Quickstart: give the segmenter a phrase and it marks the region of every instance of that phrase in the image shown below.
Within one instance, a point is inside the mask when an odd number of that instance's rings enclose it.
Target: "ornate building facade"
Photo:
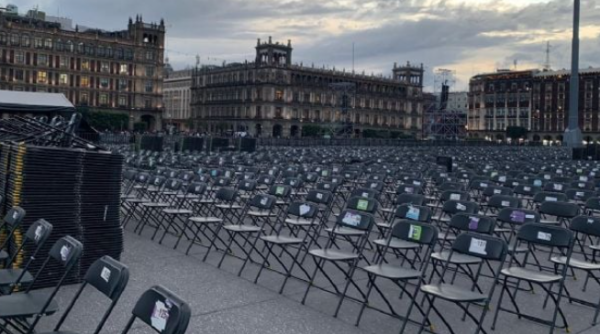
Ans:
[[[139,15],[134,21],[130,18],[126,30],[109,32],[98,29],[84,29],[65,27],[60,23],[45,21],[43,17],[23,16],[13,13],[0,13],[0,89],[20,91],[63,93],[75,106],[85,106],[93,110],[100,110],[115,113],[123,113],[129,116],[131,129],[134,122],[145,122],[150,129],[160,127],[162,106],[163,60],[165,33],[164,21],[157,24],[144,23]]]
[[[469,101],[468,126],[470,136],[482,138],[501,139],[507,126],[518,126],[526,128],[530,131],[528,139],[535,141],[545,141],[561,142],[564,131],[568,124],[568,109],[570,96],[569,92],[570,71],[565,70],[553,71],[542,71],[534,69],[522,71],[499,71],[495,73],[483,74],[473,77],[470,82]],[[579,124],[586,141],[600,141],[600,68],[580,69],[579,117]]]
[[[292,46],[290,41],[286,44],[274,43],[269,36],[268,42],[257,41],[255,62],[236,63],[222,66],[206,66],[194,69],[192,89],[192,113],[196,129],[212,133],[245,131],[254,136],[269,137],[300,137],[307,125],[316,126],[326,129],[333,129],[350,125],[352,133],[357,137],[366,129],[382,130],[416,136],[420,135],[423,107],[422,87],[423,83],[423,66],[400,66],[394,65],[391,77],[373,76],[336,70],[321,69],[292,63]],[[346,87],[343,94],[335,85]]]

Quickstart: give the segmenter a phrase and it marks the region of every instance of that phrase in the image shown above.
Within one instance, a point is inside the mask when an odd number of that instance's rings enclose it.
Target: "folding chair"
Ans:
[[[506,208],[517,208],[521,207],[521,199],[512,196],[506,195],[492,195],[488,200],[486,204],[482,213],[480,214],[486,215],[491,217],[495,217],[501,209]]]
[[[468,233],[465,233],[458,236],[453,244],[448,257],[444,265],[440,278],[436,284],[430,284],[421,286],[420,291],[424,294],[425,298],[428,302],[428,306],[424,318],[428,320],[432,309],[447,327],[451,333],[455,333],[450,324],[444,315],[435,305],[435,300],[440,299],[458,306],[464,313],[463,319],[468,316],[476,325],[475,334],[482,332],[487,333],[482,327],[492,299],[498,279],[500,271],[504,263],[507,252],[507,244],[502,240],[492,236]],[[491,272],[492,280],[491,288],[486,291],[475,291],[474,286],[468,287],[453,283],[445,283],[444,278],[452,261],[455,256],[466,256],[479,258],[483,261],[490,262],[498,262],[496,269]],[[468,309],[471,304],[482,305],[482,312],[478,318]],[[421,334],[427,322],[423,320],[418,333]],[[416,304],[416,300],[413,298],[410,308],[412,308],[412,304]],[[407,318],[411,317],[409,312]],[[405,330],[404,326],[401,333]]]
[[[374,288],[389,308],[389,315],[408,322],[409,320],[408,316],[411,312],[411,308],[408,308],[407,315],[402,316],[397,313],[389,300],[386,296],[388,292],[381,289],[376,282],[377,278],[387,279],[390,280],[398,286],[402,292],[402,295],[406,294],[410,300],[414,300],[423,282],[423,276],[426,272],[429,261],[422,262],[420,267],[416,268],[412,262],[409,269],[401,265],[396,265],[390,264],[386,261],[385,256],[381,256],[379,260],[375,264],[361,268],[368,274],[368,288],[365,299],[362,303],[355,325],[358,326],[366,307],[370,307],[369,298]],[[383,254],[387,254],[388,250],[393,249],[398,249],[397,245],[410,245],[412,249],[420,249],[425,248],[425,258],[429,258],[437,239],[439,232],[436,227],[431,225],[412,221],[398,221],[393,225],[389,237],[385,240],[383,245],[384,249]],[[415,291],[412,293],[408,291],[407,286],[408,281],[417,280]],[[416,306],[423,316],[425,314],[418,304],[411,304]]]
[[[132,312],[132,315],[122,333],[123,334],[129,333],[137,318],[157,332],[163,334],[185,334],[187,330],[191,316],[191,310],[188,304],[175,294],[161,286],[154,286],[142,294],[140,298],[137,302]]]
[[[579,246],[579,250],[583,258],[571,258],[569,259],[565,256],[556,256],[551,258],[552,263],[562,266],[567,266],[571,269],[579,270],[586,273],[586,279],[582,290],[586,292],[590,277],[600,286],[600,278],[598,274],[600,271],[600,266],[595,259],[595,250],[596,246],[592,244],[587,244],[587,240],[600,237],[600,218],[585,216],[578,216],[571,220],[570,226],[570,230],[575,232],[575,244]],[[596,308],[592,322],[592,326],[596,326],[599,313],[600,313],[600,301],[594,303],[587,300],[579,299],[572,296],[569,292],[567,285],[565,284],[564,289],[570,303],[574,302],[586,306]]]
[[[259,239],[258,234],[262,232],[264,228],[259,222],[259,218],[267,218],[262,220],[270,225],[268,219],[273,217],[273,211],[275,207],[276,197],[264,194],[257,194],[247,205],[239,220],[230,224],[223,225],[223,230],[226,231],[229,241],[217,266],[220,268],[228,252],[233,254],[233,243],[243,252],[243,264],[237,273],[240,277],[248,261],[260,263],[252,260],[252,254],[256,251],[258,255],[264,258],[261,252],[256,248],[256,244]],[[251,219],[252,225],[244,223],[246,217]],[[243,243],[237,240],[238,236],[243,239]],[[246,249],[245,245],[250,245],[250,250]]]
[[[0,329],[12,333],[7,327],[11,327],[18,331],[29,334],[34,332],[36,326],[42,317],[53,314],[58,310],[58,304],[54,298],[62,286],[64,281],[78,262],[83,251],[83,247],[81,243],[72,237],[67,236],[58,240],[51,249],[48,256],[39,269],[36,275],[26,290],[21,293],[15,293],[8,295],[0,296],[0,318],[6,322],[0,325]],[[44,272],[51,261],[57,263],[64,271],[56,286],[50,292],[39,290],[31,291],[32,288],[42,272]],[[34,318],[33,322],[30,324],[23,319]]]
[[[577,204],[565,202],[550,202],[546,201],[541,204],[538,211],[542,217],[546,218],[546,216],[552,216],[556,218],[556,220],[542,219],[540,223],[549,224],[557,224],[562,225],[565,227],[569,227],[569,220],[579,215],[580,208]]]
[[[566,276],[573,249],[574,235],[570,230],[557,226],[534,223],[529,223],[522,226],[518,231],[516,243],[512,246],[514,253],[519,243],[523,243],[530,249],[525,255],[525,260],[521,263],[517,263],[512,256],[507,267],[501,271],[503,278],[502,288],[491,329],[495,329],[498,316],[501,310],[525,319],[549,326],[552,334],[556,325],[557,316],[560,314],[564,328],[568,331],[568,324],[560,305],[563,293]],[[540,287],[553,302],[555,306],[551,321],[522,312],[516,300],[519,290],[518,283],[512,292],[509,287],[509,279],[526,282]],[[555,264],[555,273],[545,273],[539,265],[528,266],[528,256],[541,247],[550,248],[551,253],[557,249],[561,255],[565,255],[565,265]],[[514,310],[502,307],[504,295],[507,294]],[[559,287],[557,297],[552,290],[555,285]],[[563,267],[559,272],[558,267]],[[548,298],[546,298],[545,307]]]
[[[101,331],[121,296],[129,280],[129,269],[121,263],[108,256],[104,256],[93,263],[86,273],[83,282],[52,332],[45,332],[39,334],[66,334],[64,333],[76,334],[72,331],[66,332],[60,329],[69,315],[84,290],[88,285],[93,287],[101,293],[111,300],[111,302],[93,333],[97,334]]]
[[[364,260],[368,263],[363,253],[364,249],[367,244],[370,232],[374,224],[374,219],[371,214],[364,212],[346,209],[337,217],[335,226],[331,229],[329,241],[324,248],[310,250],[308,254],[314,261],[316,268],[310,277],[308,285],[302,300],[302,304],[305,304],[309,292],[314,283],[317,273],[320,271],[332,286],[336,294],[339,298],[339,302],[335,312],[336,318],[345,297],[348,289],[351,283],[362,296],[364,301],[366,297],[353,279],[353,275],[360,260]],[[344,274],[346,282],[345,286],[341,292],[326,271],[324,266],[327,262],[332,264],[340,271]],[[336,249],[332,248],[336,236],[339,236],[346,240],[352,249],[351,251]],[[365,202],[368,199],[357,199]]]
[[[380,233],[380,237],[384,237],[386,235],[386,231],[391,228],[395,219],[405,219],[430,223],[432,214],[429,207],[417,205],[410,202],[407,203],[404,203],[398,206],[390,216],[383,222],[377,222],[376,225]]]
[[[4,295],[10,294],[17,288],[30,285],[33,280],[33,276],[28,270],[32,263],[52,232],[53,226],[43,219],[39,219],[30,226],[24,236],[22,243],[18,245],[10,258],[7,262],[7,269],[0,269],[0,292]],[[24,265],[20,268],[16,265],[16,261],[25,247],[29,245],[34,247],[28,258],[24,263]]]
[[[319,207],[315,204],[308,202],[293,202],[288,207],[285,217],[277,222],[278,225],[271,235],[264,234],[260,236],[260,240],[264,243],[267,251],[264,257],[260,269],[255,278],[254,283],[257,283],[262,272],[272,255],[284,270],[283,274],[285,278],[278,293],[282,293],[289,278],[293,276],[293,271],[296,266],[305,274],[307,280],[311,277],[303,267],[299,257],[302,251],[309,252],[309,241],[315,238],[319,232]],[[304,228],[304,235],[302,236],[297,233],[290,235],[283,235],[282,231],[284,227],[288,227],[292,230],[298,230],[295,228],[300,227]],[[285,253],[292,261],[291,266],[284,263],[281,256]],[[275,248],[280,249],[282,254],[275,254]],[[293,253],[292,247],[297,247],[296,251]]]
[[[24,218],[26,214],[25,210],[17,206],[10,209],[6,214],[0,225],[0,230],[6,230],[7,234],[3,241],[0,245],[0,264],[5,266],[10,256],[7,250],[5,250],[12,241],[14,235]]]

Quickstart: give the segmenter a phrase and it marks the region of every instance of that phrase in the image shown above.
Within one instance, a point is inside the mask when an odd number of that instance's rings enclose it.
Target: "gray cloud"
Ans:
[[[469,76],[478,72],[493,70],[494,63],[502,66],[511,65],[514,58],[527,65],[542,65],[544,57],[544,38],[550,39],[553,45],[552,60],[556,68],[568,67],[570,41],[564,38],[571,27],[572,14],[571,1],[554,0],[522,6],[507,7],[502,2],[487,6],[479,6],[457,0],[285,0],[276,2],[268,0],[147,0],[143,2],[127,0],[82,1],[78,0],[46,0],[40,9],[54,16],[60,10],[61,16],[71,17],[79,24],[110,30],[125,29],[128,17],[141,13],[146,21],[157,21],[164,17],[168,28],[168,53],[175,67],[181,68],[194,62],[193,55],[198,54],[208,62],[210,56],[216,61],[241,61],[252,58],[256,37],[265,39],[270,35],[277,40],[293,39],[295,49],[294,60],[349,69],[352,65],[352,43],[355,43],[356,67],[358,71],[389,73],[393,62],[405,62],[424,63],[429,70],[441,66],[461,69],[458,73],[461,84],[465,86]],[[582,40],[582,66],[600,66],[600,44],[597,38]],[[582,25],[596,25],[600,20],[600,7],[596,0],[582,0]],[[33,7],[38,1],[20,0],[21,12]],[[476,63],[482,59],[489,59],[486,64]]]

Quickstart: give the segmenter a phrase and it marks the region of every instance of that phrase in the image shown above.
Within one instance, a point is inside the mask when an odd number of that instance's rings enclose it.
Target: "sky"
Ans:
[[[405,64],[408,60],[413,64],[423,63],[426,70],[425,85],[431,92],[434,88],[436,74],[441,68],[454,72],[454,90],[467,89],[469,78],[478,73],[491,72],[499,68],[515,68],[519,69],[540,68],[545,64],[547,41],[551,44],[550,61],[553,69],[570,68],[573,0],[259,0],[101,0],[18,0],[19,10],[23,12],[36,6],[48,14],[70,17],[78,24],[109,30],[125,29],[129,17],[140,13],[145,21],[158,21],[163,17],[167,28],[166,48],[170,63],[176,69],[194,65],[199,54],[201,64],[220,64],[254,59],[254,48],[258,37],[265,41],[271,35],[274,41],[286,42],[290,39],[294,48],[293,62],[322,67],[352,70],[354,44],[354,67],[357,72],[389,76],[394,63]],[[600,0],[582,0],[581,47],[581,67],[600,66]],[[5,0],[0,0],[0,7],[7,4]]]

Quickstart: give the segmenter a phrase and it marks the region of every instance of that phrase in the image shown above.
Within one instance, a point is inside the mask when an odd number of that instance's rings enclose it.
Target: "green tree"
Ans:
[[[304,125],[302,128],[302,137],[319,137],[324,134],[324,130],[322,127],[315,125]]]
[[[510,126],[506,128],[506,137],[515,140],[522,138],[526,138],[528,134],[528,130],[526,128],[518,126]]]

